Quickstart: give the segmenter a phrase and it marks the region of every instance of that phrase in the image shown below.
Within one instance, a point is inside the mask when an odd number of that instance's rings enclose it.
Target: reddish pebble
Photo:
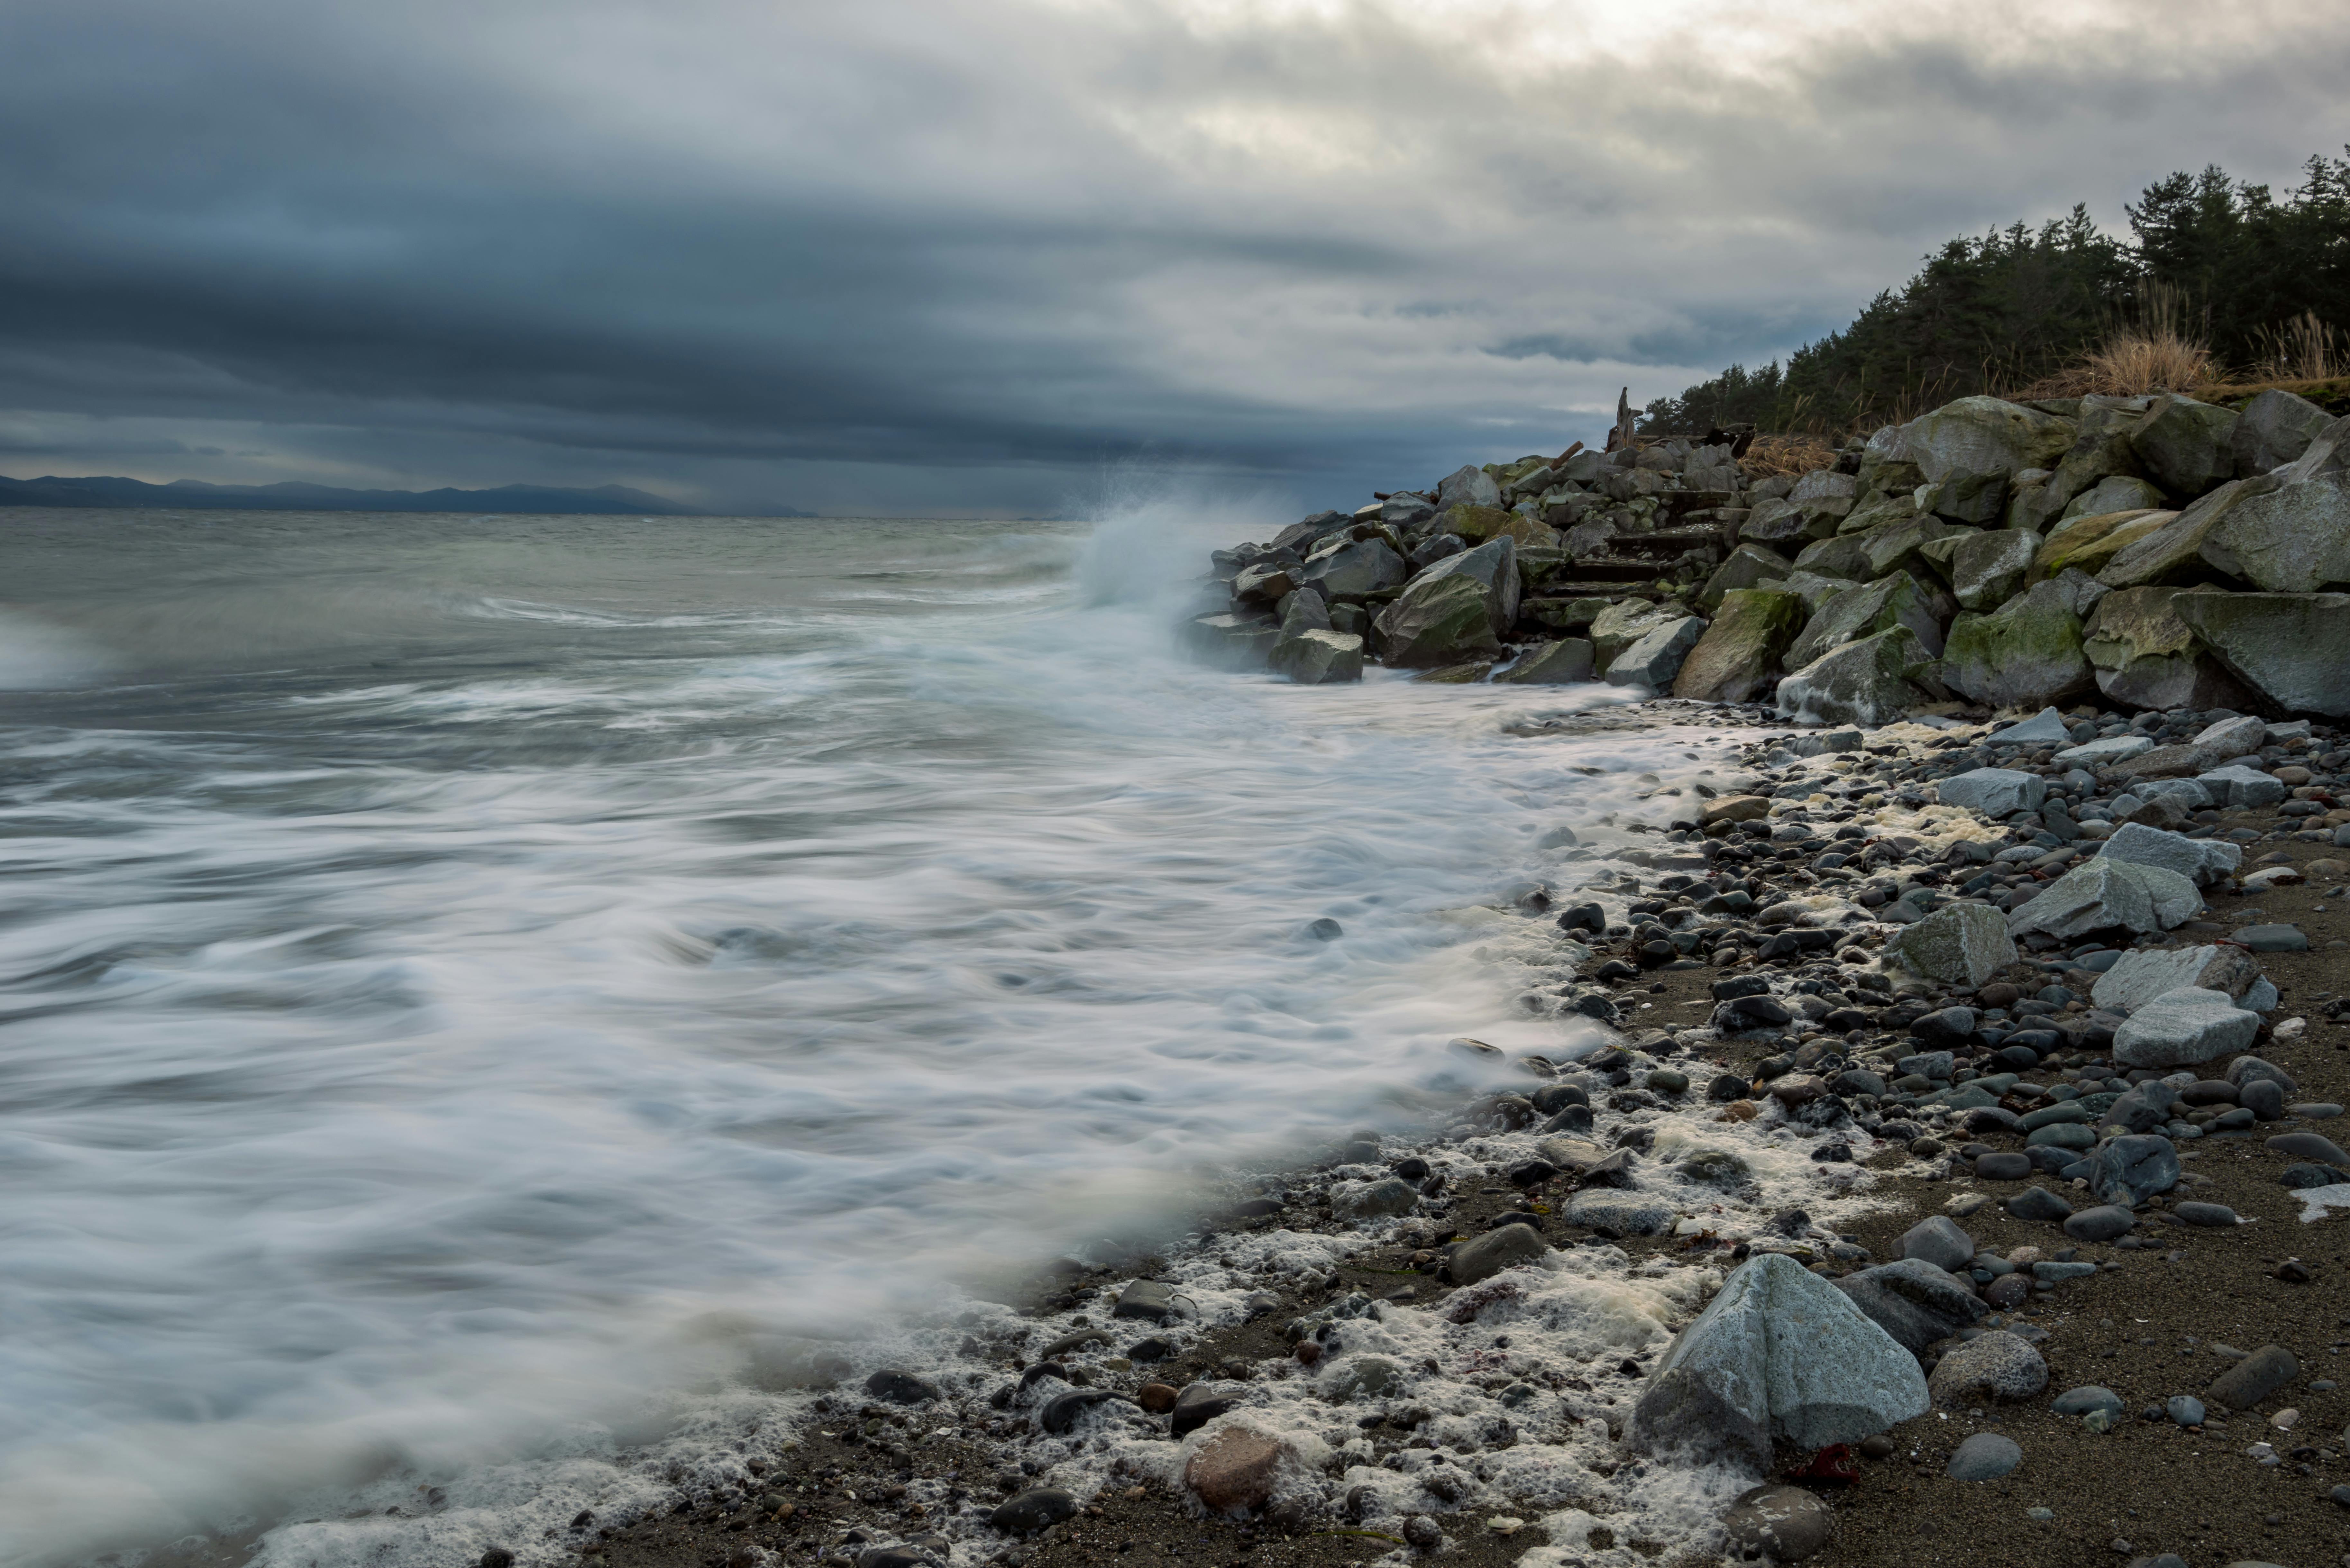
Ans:
[[[1136,1398],[1141,1408],[1149,1413],[1164,1413],[1172,1409],[1179,1397],[1179,1391],[1171,1386],[1160,1383],[1149,1383],[1142,1386],[1137,1392]]]
[[[1323,1346],[1310,1339],[1299,1341],[1295,1352],[1296,1360],[1303,1366],[1311,1366],[1320,1359]]]

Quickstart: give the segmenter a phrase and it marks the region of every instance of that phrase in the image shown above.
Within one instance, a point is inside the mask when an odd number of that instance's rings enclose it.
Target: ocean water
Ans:
[[[264,1562],[305,1562],[277,1521],[393,1478],[473,1490],[486,1518],[562,1470],[671,1429],[694,1399],[737,1398],[744,1346],[771,1333],[871,1334],[1056,1255],[1167,1235],[1237,1170],[1272,1167],[1355,1127],[1407,1127],[1429,1110],[1452,1034],[1564,1052],[1588,1038],[1525,1009],[1556,934],[1510,907],[1515,884],[1574,885],[1561,840],[1723,753],[1721,733],[1649,728],[1575,739],[1513,736],[1513,721],[1627,701],[1609,688],[1298,687],[1189,663],[1171,632],[1211,545],[1270,535],[1285,518],[1173,502],[1087,524],[0,512],[0,1563],[50,1563],[207,1532],[255,1538]],[[469,1562],[479,1535],[412,1536],[392,1560]]]

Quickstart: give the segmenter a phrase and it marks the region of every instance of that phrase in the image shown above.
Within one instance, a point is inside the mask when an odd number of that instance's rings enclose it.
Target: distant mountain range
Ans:
[[[257,486],[222,485],[185,479],[161,485],[117,476],[12,478],[0,475],[0,505],[45,507],[563,514],[711,515],[648,493],[615,484],[585,489],[516,484],[482,490],[442,488],[425,492],[349,489],[293,481]],[[768,507],[750,515],[795,517],[814,515],[790,508]]]

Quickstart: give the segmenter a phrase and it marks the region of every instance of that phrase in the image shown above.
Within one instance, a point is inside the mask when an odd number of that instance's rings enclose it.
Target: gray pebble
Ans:
[[[2085,1386],[2066,1391],[2051,1403],[2052,1413],[2064,1416],[2085,1416],[2094,1410],[2104,1409],[2118,1415],[2126,1408],[2124,1401],[2112,1390],[2100,1386]]]
[[[2067,1236],[2078,1241],[2099,1243],[2110,1241],[2124,1235],[2135,1227],[2136,1218],[2129,1210],[2116,1205],[2102,1205],[2074,1212],[2064,1220],[2064,1229]]]
[[[1968,1481],[1983,1481],[2002,1478],[2013,1472],[2022,1463],[2022,1449],[2010,1438],[1992,1433],[1979,1433],[1965,1439],[1950,1458],[1945,1472],[1950,1478]]]
[[[2181,1222],[2188,1225],[2205,1227],[2230,1227],[2239,1223],[2239,1218],[2230,1208],[2218,1204],[2190,1201],[2176,1205],[2173,1211]]]

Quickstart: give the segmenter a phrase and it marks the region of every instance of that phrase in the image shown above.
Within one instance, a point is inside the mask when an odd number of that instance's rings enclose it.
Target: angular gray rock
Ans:
[[[1762,1254],[1734,1271],[1703,1313],[1682,1331],[1654,1369],[1626,1426],[1626,1446],[1641,1452],[1688,1451],[1702,1462],[1720,1460],[1768,1469],[1774,1438],[1807,1449],[1865,1438],[1929,1409],[1928,1391],[1913,1356],[1861,1312],[1847,1295],[1783,1254]]]
[[[2046,796],[2046,781],[2037,774],[2002,768],[1979,768],[1941,780],[1937,787],[1940,804],[1972,809],[1991,817],[2002,819],[2020,811],[2038,811]]]
[[[1856,1272],[1834,1282],[1862,1311],[1897,1343],[1914,1355],[1972,1324],[1991,1310],[1966,1282],[1952,1273],[1920,1259],[1908,1259]]]
[[[1496,682],[1521,684],[1561,684],[1588,681],[1594,678],[1593,645],[1587,639],[1568,638],[1526,649],[1511,667],[1493,675]]]
[[[1939,1214],[1921,1220],[1898,1239],[1901,1259],[1923,1261],[1947,1272],[1954,1272],[1967,1265],[1977,1251],[1974,1240],[1953,1220]]]
[[[1321,545],[1295,574],[1300,587],[1315,588],[1328,602],[1359,603],[1373,593],[1402,584],[1409,574],[1406,562],[1378,536],[1351,542],[1342,535]]]
[[[1516,618],[1521,590],[1513,540],[1505,535],[1437,562],[1420,571],[1375,619],[1389,663],[1407,668],[1438,667],[1501,654],[1501,639]]]
[[[1913,631],[1904,625],[1842,646],[1781,680],[1775,699],[1779,712],[1814,722],[1877,727],[1907,716],[1912,710],[1934,699],[1918,683],[1935,680],[1939,666]]]
[[[2180,497],[2196,497],[2235,474],[2231,439],[2240,417],[2235,410],[2202,402],[2181,394],[2165,394],[2158,398],[2129,432],[2130,446],[2146,475]]]
[[[2203,787],[2217,805],[2249,810],[2275,804],[2284,798],[2288,787],[2279,779],[2257,768],[2238,764],[2214,769],[2198,775],[2195,782]]]
[[[1439,487],[1434,509],[1440,513],[1456,505],[1499,506],[1501,499],[1498,484],[1492,477],[1475,465],[1465,465],[1442,480]]]
[[[2179,593],[2172,601],[2172,609],[2228,670],[2281,711],[2329,717],[2350,715],[2350,595],[2336,593],[2289,594],[2234,593],[2204,588]]]
[[[1989,526],[2002,516],[2012,475],[2025,469],[2053,469],[2071,448],[2079,431],[2074,422],[1991,397],[1970,397],[1956,400],[1899,428],[1893,455],[1915,464],[1934,489],[1931,504],[1934,512],[1959,522]]]
[[[1666,621],[1648,631],[1623,650],[1607,667],[1607,679],[1610,683],[1645,687],[1654,692],[1669,691],[1684,660],[1706,632],[1707,622],[1696,617],[1683,617]]]
[[[1472,1284],[1509,1269],[1541,1260],[1549,1250],[1538,1231],[1527,1225],[1521,1223],[1500,1227],[1455,1248],[1448,1263],[1455,1284]]]
[[[2350,580],[2350,473],[2336,470],[2297,483],[2279,483],[2251,494],[2218,519],[2200,542],[2201,557],[2218,570],[2268,593],[2307,593]]]
[[[2196,1067],[2242,1050],[2261,1030],[2261,1015],[2245,1012],[2228,995],[2187,984],[2144,1003],[2113,1033],[2113,1059],[2127,1067]]]
[[[2067,744],[2070,741],[2070,727],[2057,709],[2046,706],[2031,718],[1993,732],[1987,738],[1987,743],[1995,747],[2025,746],[2040,747]]]
[[[2092,1000],[2098,1008],[2129,1013],[2168,992],[2197,987],[2239,1000],[2262,974],[2258,963],[2240,950],[2199,945],[2180,948],[2146,950],[2124,953],[2092,988]]]
[[[2224,840],[2195,838],[2132,822],[2119,828],[2099,847],[2098,857],[2160,867],[2188,878],[2199,887],[2207,887],[2233,874],[2241,864],[2241,847]]]
[[[2101,598],[2084,624],[2084,650],[2096,672],[2096,684],[2108,697],[2135,707],[2154,709],[2243,707],[2255,701],[2243,685],[2201,646],[2188,624],[2176,614],[2172,603],[2182,590],[2171,587],[2137,587],[2116,590]]]
[[[1708,579],[1700,596],[1700,603],[1711,613],[1727,592],[1780,583],[1794,569],[1785,558],[1761,545],[1741,544]]]
[[[2027,529],[1980,531],[1957,542],[1950,557],[1950,583],[1956,601],[1967,610],[1987,611],[1998,607],[2022,587],[2042,543],[2039,534]]]
[[[1682,618],[1678,608],[1663,609],[1640,598],[1629,598],[1602,608],[1591,620],[1589,630],[1596,666],[1604,670],[1627,649],[1659,627]]]
[[[2044,1389],[2049,1376],[2044,1360],[2030,1343],[2005,1330],[1994,1330],[1944,1353],[1927,1382],[1931,1401],[1938,1406],[1970,1403],[1980,1399],[2013,1401],[2032,1397]]]
[[[2266,472],[2298,460],[2333,419],[2319,406],[2284,389],[2270,388],[2252,398],[2230,434],[2230,449],[2237,472],[2249,476]]]
[[[2138,1209],[2149,1198],[2172,1189],[2181,1174],[2176,1148],[2168,1138],[2156,1134],[2126,1134],[2106,1142],[2085,1162],[2090,1168],[2085,1173],[2072,1167],[2074,1174],[2088,1180],[2090,1190],[2099,1202]]]
[[[1357,635],[1322,629],[1312,629],[1280,639],[1268,656],[1268,669],[1302,685],[1357,681],[1362,678],[1364,660],[1364,639]]]
[[[1964,902],[1951,904],[1903,929],[1885,945],[1887,952],[1926,979],[1972,989],[1986,983],[1994,973],[2017,961],[2017,949],[2002,916],[1986,905]]]
[[[2161,490],[2137,476],[2109,475],[2065,504],[2061,514],[2065,519],[2106,515],[2125,512],[2144,512],[2160,509],[2167,504]]]
[[[1784,654],[1787,668],[1801,669],[1836,648],[1897,626],[1909,627],[1929,654],[1940,654],[1943,636],[1928,592],[1907,572],[1897,573],[1835,595],[1821,605]]]
[[[1183,641],[1191,652],[1204,663],[1228,670],[1262,670],[1282,636],[1277,624],[1252,616],[1222,613],[1193,618],[1183,628]]]
[[[2081,864],[2043,888],[2037,896],[2009,913],[2007,919],[2010,934],[2019,939],[2037,930],[2063,940],[2117,927],[2137,933],[2168,930],[2198,913],[2205,905],[2200,894],[2186,877],[2162,868],[2096,857]]]

